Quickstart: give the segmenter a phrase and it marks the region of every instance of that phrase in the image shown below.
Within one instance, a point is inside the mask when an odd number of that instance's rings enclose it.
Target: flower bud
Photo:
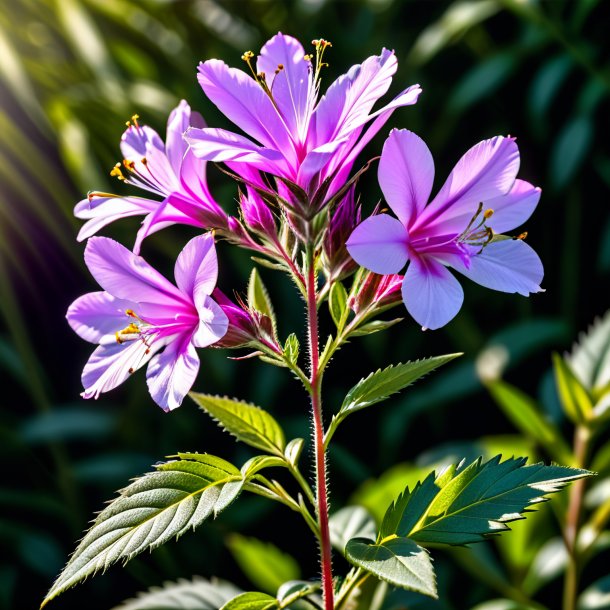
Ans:
[[[267,205],[256,191],[248,187],[247,194],[240,193],[240,205],[244,221],[248,228],[254,231],[270,236],[276,236],[276,224],[272,213]]]
[[[401,300],[401,289],[404,276],[399,274],[381,275],[368,271],[366,271],[361,278],[356,287],[352,291],[353,296],[349,299],[348,306],[357,314],[369,309],[381,309],[393,305]]]

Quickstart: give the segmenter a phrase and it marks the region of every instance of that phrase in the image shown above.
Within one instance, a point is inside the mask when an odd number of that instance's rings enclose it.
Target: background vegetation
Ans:
[[[378,514],[405,484],[442,460],[502,453],[549,458],[529,437],[521,436],[484,388],[479,374],[499,373],[537,399],[547,415],[569,436],[571,427],[562,418],[552,376],[550,351],[568,349],[578,333],[608,308],[610,264],[610,150],[607,145],[610,78],[607,4],[594,0],[535,2],[526,0],[396,1],[265,0],[15,0],[0,7],[0,310],[4,323],[0,336],[0,373],[3,377],[0,452],[6,466],[0,487],[0,608],[36,607],[95,511],[131,478],[177,450],[209,451],[239,463],[249,456],[246,449],[230,444],[209,419],[189,403],[167,416],[149,400],[141,377],[95,402],[81,402],[79,376],[90,349],[64,323],[65,309],[76,296],[95,287],[84,266],[72,207],[90,189],[126,192],[107,172],[119,158],[118,142],[126,120],[136,111],[144,122],[163,130],[167,113],[183,96],[213,125],[227,126],[196,84],[197,61],[215,56],[237,66],[243,50],[255,50],[278,29],[307,41],[320,36],[332,40],[326,82],[384,46],[395,50],[400,63],[393,90],[418,81],[425,90],[417,106],[397,111],[391,124],[414,130],[430,143],[441,179],[469,146],[495,134],[517,135],[523,157],[520,176],[544,188],[540,207],[528,225],[529,241],[546,263],[545,292],[529,299],[492,293],[472,284],[465,285],[466,305],[456,320],[442,331],[424,333],[409,319],[396,330],[359,340],[348,355],[339,354],[327,379],[329,395],[338,398],[365,373],[388,363],[462,350],[466,356],[406,394],[344,426],[330,460],[334,509],[358,500]],[[273,543],[299,560],[303,578],[316,577],[316,550],[297,518],[255,498],[244,498],[221,517],[192,535],[85,583],[55,603],[60,608],[109,608],[146,587],[193,574],[222,576],[245,588],[253,586],[242,572],[244,539],[230,536],[232,529]],[[556,535],[551,509],[546,505],[528,526],[516,524],[515,533],[467,552],[445,553],[437,562],[443,603],[435,608],[470,608],[490,597],[520,598],[535,594],[548,608],[559,608],[561,566],[550,561],[559,551],[543,541]],[[197,389],[247,398],[271,410],[293,435],[307,435],[307,404],[297,385],[282,372],[257,362],[228,360],[221,351],[206,350]],[[285,335],[299,327],[302,303],[288,285],[263,269]],[[182,227],[162,232],[146,242],[144,254],[165,269],[191,233]],[[251,263],[246,255],[220,245],[221,289],[245,289]],[[235,186],[211,168],[212,191],[227,210],[235,211]],[[372,174],[362,183],[364,209],[370,212],[380,196]],[[123,221],[105,232],[130,245],[137,222]],[[604,550],[584,574],[585,586],[603,574]],[[366,152],[372,157],[388,130]]]

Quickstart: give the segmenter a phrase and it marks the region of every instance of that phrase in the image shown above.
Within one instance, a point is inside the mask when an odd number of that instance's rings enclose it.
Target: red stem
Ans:
[[[322,576],[322,587],[325,610],[334,610],[334,600],[331,547],[329,530],[328,503],[326,480],[326,459],[324,447],[324,430],[322,416],[321,391],[321,380],[319,370],[318,322],[316,284],[313,253],[309,253],[308,258],[307,281],[307,308],[311,375],[310,379],[311,387],[311,401],[313,414],[315,462],[316,469],[317,511],[320,530],[320,556]]]

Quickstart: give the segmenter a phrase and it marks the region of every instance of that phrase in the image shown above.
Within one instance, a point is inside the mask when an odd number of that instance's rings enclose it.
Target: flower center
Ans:
[[[122,344],[130,341],[141,340],[146,347],[146,348],[141,357],[142,358],[150,353],[151,347],[147,340],[149,334],[147,331],[153,327],[145,322],[131,309],[124,310],[126,315],[133,320],[124,328],[115,333],[115,337],[118,344]],[[138,364],[129,368],[129,373],[131,374],[138,368]]]
[[[459,244],[466,244],[472,246],[482,246],[477,255],[491,242],[494,237],[494,233],[492,228],[486,225],[486,221],[490,219],[495,212],[491,209],[483,210],[483,203],[480,202],[476,212],[469,222],[464,231],[454,239]]]

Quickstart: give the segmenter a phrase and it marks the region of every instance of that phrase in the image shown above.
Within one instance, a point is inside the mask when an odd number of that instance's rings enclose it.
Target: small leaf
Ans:
[[[570,450],[556,426],[542,415],[534,400],[513,386],[503,381],[490,381],[486,385],[492,396],[508,418],[518,429],[543,447],[552,457],[560,462],[569,463],[572,459]]]
[[[295,333],[291,333],[287,338],[284,347],[284,355],[291,363],[296,364],[298,359],[299,353],[300,348],[299,341]]]
[[[606,575],[596,581],[581,593],[577,606],[578,610],[607,610],[610,606],[610,575]]]
[[[145,550],[150,550],[200,525],[204,520],[228,506],[240,492],[243,481],[240,471],[231,464],[219,458],[205,454],[181,454],[178,459],[158,465],[156,470],[147,474],[133,482],[97,516],[93,525],[81,541],[68,563],[51,588],[44,601],[43,605],[87,577],[120,560],[127,561]]]
[[[303,449],[304,443],[304,439],[300,438],[295,438],[288,443],[285,449],[284,454],[286,459],[291,465],[296,466],[298,462]]]
[[[553,362],[558,393],[564,410],[567,416],[575,423],[584,423],[593,417],[593,406],[590,395],[586,389],[575,375],[570,366],[562,357],[557,354],[553,354]]]
[[[343,553],[348,542],[353,538],[365,538],[374,541],[377,535],[377,528],[374,519],[364,507],[358,506],[348,506],[331,515],[329,522],[331,544],[338,550]]]
[[[227,581],[213,580],[209,581],[199,577],[195,577],[191,580],[182,579],[176,582],[166,582],[160,587],[153,587],[146,591],[138,594],[136,598],[124,601],[112,610],[216,610],[239,593],[239,589]]]
[[[311,582],[298,580],[294,580],[283,583],[278,589],[276,595],[281,608],[288,608],[291,610],[314,610],[323,606],[323,601],[321,597],[316,594],[321,588],[321,582]]]
[[[379,534],[384,538],[394,535],[407,537],[420,543],[463,545],[480,541],[509,528],[504,523],[523,518],[522,514],[533,505],[545,501],[545,496],[560,490],[570,482],[591,475],[589,471],[553,465],[549,466],[540,463],[525,467],[526,458],[512,458],[500,463],[500,455],[483,464],[480,458],[469,465],[452,466],[439,475],[432,473],[411,492],[407,489],[386,512]]]
[[[354,386],[346,395],[338,415],[346,415],[382,401],[407,387],[426,374],[461,355],[461,353],[429,358],[403,364],[391,365],[385,369],[374,372]]]
[[[363,325],[350,332],[350,336],[354,337],[370,335],[380,331],[386,330],[402,321],[404,318],[396,318],[391,320],[374,320]]]
[[[275,467],[286,467],[286,463],[284,459],[274,456],[264,455],[262,456],[256,456],[250,459],[243,465],[241,469],[244,479],[248,480],[263,469]]]
[[[191,398],[210,415],[225,429],[239,440],[256,448],[279,456],[283,456],[285,441],[284,433],[275,419],[268,413],[259,407],[248,403],[223,397],[194,393],[190,393]]]
[[[228,546],[235,560],[243,572],[255,586],[265,592],[274,594],[284,582],[299,579],[301,575],[299,566],[295,559],[282,551],[272,544],[261,541],[255,538],[249,538],[234,534],[228,539]]]
[[[328,300],[329,310],[332,318],[339,332],[343,329],[349,312],[347,301],[348,296],[345,288],[340,281],[335,281],[332,285]]]
[[[349,541],[346,547],[346,557],[352,564],[362,568],[368,572],[395,586],[418,592],[436,598],[437,596],[435,577],[432,562],[426,550],[407,538],[395,538],[379,543],[372,543],[368,540],[355,538]]]
[[[278,602],[275,598],[263,593],[255,592],[247,592],[239,595],[225,604],[220,610],[273,610],[280,607]]]
[[[272,322],[275,331],[276,326],[276,320],[273,307],[267,290],[262,281],[256,268],[253,268],[250,277],[248,287],[248,306],[253,309],[269,317]]]

